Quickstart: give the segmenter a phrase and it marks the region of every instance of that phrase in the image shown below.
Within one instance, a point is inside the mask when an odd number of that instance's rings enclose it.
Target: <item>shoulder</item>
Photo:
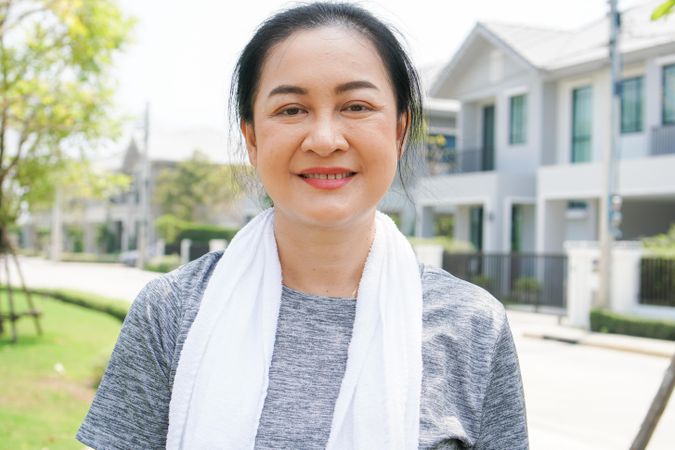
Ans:
[[[503,305],[497,299],[484,289],[471,283],[456,277],[442,269],[426,266],[422,267],[422,284],[423,292],[425,333],[440,334],[451,334],[457,339],[473,346],[477,345],[487,350],[496,343],[504,329],[508,327],[506,313]]]
[[[171,309],[182,310],[189,309],[199,303],[211,275],[223,251],[209,253],[170,272],[159,276],[145,285],[134,302],[135,308]]]

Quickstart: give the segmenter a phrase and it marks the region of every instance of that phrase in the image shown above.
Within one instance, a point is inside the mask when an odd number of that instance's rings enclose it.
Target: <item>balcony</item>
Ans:
[[[651,155],[656,155],[675,154],[675,124],[671,125],[665,125],[658,127],[653,127],[651,131]]]
[[[494,151],[482,148],[457,150],[459,149],[437,148],[428,145],[426,162],[430,175],[443,175],[467,173],[482,172],[494,170]]]

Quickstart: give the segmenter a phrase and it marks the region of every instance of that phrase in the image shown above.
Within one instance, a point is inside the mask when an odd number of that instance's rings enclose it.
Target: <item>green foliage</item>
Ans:
[[[652,21],[658,20],[668,15],[672,14],[675,10],[675,0],[666,0],[658,6],[653,12],[651,16]]]
[[[675,341],[675,321],[663,320],[657,320],[622,314],[600,309],[595,309],[591,311],[590,317],[591,329],[592,331],[627,335]]]
[[[7,332],[0,337],[0,383],[2,390],[0,405],[0,449],[79,449],[84,447],[76,441],[74,436],[94,396],[94,387],[100,374],[98,367],[105,365],[112,350],[121,325],[119,321],[103,314],[53,300],[47,297],[35,296],[36,306],[44,312],[41,323],[45,334],[37,338],[34,325],[30,319],[23,318],[17,322],[19,337],[18,343],[10,344]],[[16,293],[15,300],[23,306],[25,299],[21,293]],[[6,305],[5,293],[0,293],[1,301]]]
[[[74,253],[62,252],[60,258],[60,262],[73,262],[96,263],[115,263],[119,262],[119,254],[112,254],[80,253]]]
[[[207,242],[213,239],[224,239],[230,242],[238,230],[239,229],[222,227],[214,225],[190,223],[187,227],[182,230],[178,237],[178,242],[183,239],[189,239],[198,242]]]
[[[418,245],[440,245],[447,251],[451,253],[471,253],[475,252],[475,249],[471,243],[463,241],[453,240],[452,238],[445,236],[437,236],[432,238],[428,238],[408,237],[408,239],[413,246]]]
[[[183,220],[171,215],[162,215],[155,222],[155,226],[158,233],[165,243],[171,245],[179,244],[182,239],[189,239],[196,242],[207,242],[212,239],[224,239],[229,242],[234,236],[239,229],[228,228],[215,225],[194,223]]]
[[[513,297],[512,301],[516,303],[533,304],[537,304],[539,299],[539,294],[541,290],[541,283],[536,278],[530,277],[521,277],[516,279],[513,285]]]
[[[96,240],[99,250],[107,254],[114,253],[120,251],[121,247],[117,234],[113,232],[110,228],[109,224],[105,223],[103,224],[99,224],[96,231]]]
[[[82,253],[84,250],[84,231],[82,228],[75,226],[67,226],[66,231],[67,236],[72,245],[72,251],[75,253]]]
[[[155,228],[159,236],[164,240],[166,244],[174,244],[180,241],[178,238],[182,231],[189,226],[189,222],[180,219],[170,214],[166,214],[159,217],[155,220]]]
[[[482,274],[480,275],[476,275],[471,277],[469,281],[474,284],[483,288],[489,291],[492,287],[493,281],[489,276]]]
[[[107,138],[117,136],[120,122],[112,114],[115,81],[108,74],[114,55],[126,45],[133,21],[122,14],[114,0],[22,0],[24,1],[0,1],[0,130],[0,226],[2,230],[15,223],[22,207],[48,203],[53,196],[54,188],[82,168],[73,167],[72,161],[84,158],[96,144]],[[103,181],[102,177],[93,177],[89,180],[95,185]]]
[[[239,196],[242,191],[236,177],[236,171],[241,168],[211,162],[206,154],[197,150],[190,159],[180,162],[174,167],[163,169],[158,175],[153,199],[163,213],[172,215],[181,220],[188,221],[206,221],[212,218],[213,211],[225,207]]]
[[[129,302],[109,298],[93,294],[73,290],[59,289],[29,289],[32,293],[51,298],[66,303],[82,307],[107,314],[121,321],[123,321],[130,306]]]
[[[147,263],[143,269],[156,272],[165,273],[169,272],[179,267],[181,264],[180,256],[173,254],[175,255],[169,255],[159,256],[151,259],[148,264]]]
[[[454,231],[454,216],[450,215],[439,215],[435,217],[434,226],[434,232],[435,236],[453,237]]]
[[[647,254],[651,256],[666,257],[675,257],[675,224],[672,224],[668,232],[643,239],[642,242]]]
[[[517,291],[529,293],[538,293],[541,289],[541,284],[536,278],[528,277],[520,277],[515,281],[514,286],[515,290]]]

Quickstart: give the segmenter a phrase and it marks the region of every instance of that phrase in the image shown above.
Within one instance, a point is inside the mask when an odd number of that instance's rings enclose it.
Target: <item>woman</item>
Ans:
[[[350,449],[460,448],[513,450],[528,448],[523,393],[516,354],[503,307],[484,291],[441,270],[419,266],[408,243],[389,219],[375,210],[390,184],[405,148],[419,136],[422,121],[420,90],[414,69],[391,30],[367,12],[353,5],[316,3],[280,12],[262,25],[242,53],[234,77],[232,94],[250,160],[274,204],[238,233],[224,254],[212,253],[149,284],[134,302],[90,411],[77,437],[92,448]]]

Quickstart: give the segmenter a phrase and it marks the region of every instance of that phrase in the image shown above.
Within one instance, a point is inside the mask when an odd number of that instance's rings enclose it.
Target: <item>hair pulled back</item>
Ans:
[[[295,7],[280,12],[272,16],[260,25],[242,52],[235,67],[231,83],[230,98],[230,112],[233,126],[241,122],[253,123],[253,106],[264,61],[271,48],[296,32],[327,26],[342,26],[359,32],[373,44],[383,62],[395,94],[398,115],[405,114],[409,117],[406,124],[406,149],[402,159],[412,161],[414,152],[412,151],[421,140],[423,126],[422,97],[418,74],[405,50],[390,27],[385,24],[368,11],[354,4],[318,2]],[[401,167],[404,163],[400,161],[399,174],[403,180]]]

